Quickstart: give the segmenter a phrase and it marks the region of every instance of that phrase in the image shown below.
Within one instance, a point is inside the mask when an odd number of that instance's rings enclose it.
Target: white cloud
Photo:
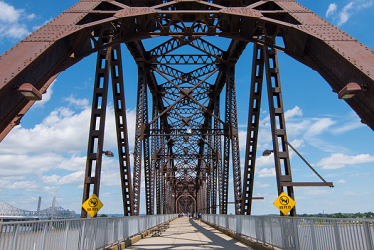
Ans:
[[[360,119],[355,112],[351,112],[351,113],[347,118],[348,122],[339,127],[333,129],[332,132],[334,134],[340,134],[356,129],[361,127],[365,127],[366,125],[362,123]]]
[[[23,155],[16,155],[8,154],[0,155],[0,164],[2,167],[0,174],[0,176],[15,176],[20,175],[18,176],[30,175],[38,173],[41,174],[49,170],[56,169],[59,163],[65,159],[60,155],[53,153],[43,153],[45,154],[31,155],[33,156]]]
[[[293,109],[289,110],[288,109],[285,113],[285,119],[287,120],[292,118],[296,116],[297,116],[301,117],[303,114],[301,109],[297,106],[296,105]]]
[[[20,19],[21,15],[24,11],[23,9],[19,9],[17,10],[12,6],[2,1],[0,1],[0,21],[8,23],[12,23],[16,22]]]
[[[352,16],[356,14],[363,9],[370,8],[373,4],[373,0],[368,1],[366,0],[354,0],[345,5],[340,11],[337,11],[338,7],[335,3],[331,3],[328,8],[326,12],[326,17],[332,17],[333,21],[337,21],[337,25],[340,26],[346,23],[350,18]]]
[[[50,100],[53,93],[53,88],[55,81],[56,83],[56,78],[50,85],[47,90],[42,96],[42,100],[40,101],[36,101],[33,105],[33,107],[43,107],[45,103],[46,103]]]
[[[325,131],[332,125],[336,123],[336,122],[329,118],[314,118],[315,122],[310,126],[306,133],[309,136],[307,137],[312,137],[320,134]]]
[[[259,179],[260,178],[275,177],[276,176],[275,172],[275,168],[269,168],[271,169],[265,168],[261,169],[260,171],[256,171],[258,175]]]
[[[24,9],[15,9],[14,6],[8,4],[0,0],[0,39],[5,37],[13,39],[19,39],[23,38],[29,34],[30,32],[27,27],[27,23],[24,22],[27,20],[29,21],[35,18],[35,14],[26,14]]]
[[[374,156],[372,156],[368,154],[362,154],[355,156],[348,156],[341,153],[336,153],[329,157],[325,158],[324,158],[315,165],[320,166],[322,166],[322,169],[336,169],[345,167],[347,165],[364,164],[362,163],[374,162]]]
[[[27,191],[31,191],[35,189],[39,189],[40,187],[41,186],[34,181],[22,181],[20,182],[15,182],[12,184],[6,187],[6,189],[21,189]]]
[[[330,194],[334,192],[334,190],[330,189],[320,189],[316,187],[305,187],[301,189],[304,195],[317,195]]]
[[[336,182],[337,183],[341,184],[346,183],[346,181],[342,179]]]
[[[16,154],[39,153],[49,152],[53,151],[59,153],[70,153],[86,151],[87,147],[89,127],[91,113],[91,109],[87,107],[83,110],[79,112],[75,112],[68,108],[60,107],[51,112],[41,123],[30,129],[26,129],[19,126],[14,128],[2,142],[0,145],[0,153],[5,154]],[[112,107],[108,107],[106,118],[105,135],[104,146],[107,148],[116,147],[116,131],[114,113]],[[131,110],[127,110],[127,114],[129,141],[130,149],[134,143],[135,119],[135,111]],[[78,104],[84,104],[84,101],[75,100]]]
[[[300,139],[295,139],[289,143],[295,148],[298,148],[304,146],[304,140]]]
[[[256,182],[254,183],[255,187],[260,188],[264,188],[269,187],[271,186],[267,183]]]
[[[51,184],[54,185],[59,181],[57,180],[61,177],[55,174],[51,176],[42,176],[42,179],[43,183],[47,184]]]
[[[274,166],[275,162],[274,164],[274,155],[272,154],[268,156],[262,156],[256,159],[256,167],[270,166]]]
[[[339,20],[337,25],[339,26],[347,22],[350,17],[353,14],[348,11],[351,9],[352,9],[352,7],[354,3],[355,2],[350,2],[350,3],[345,6],[344,6],[343,10],[339,13]]]
[[[76,184],[78,185],[82,183],[84,181],[85,171],[76,171],[78,172],[74,172],[63,177],[58,180],[58,185]]]
[[[357,192],[351,191],[347,191],[343,193],[343,195],[350,196],[365,195],[370,194],[370,192]]]
[[[28,14],[26,18],[29,20],[32,20],[36,18],[36,15],[33,13],[29,15]]]
[[[349,177],[353,177],[366,178],[370,176],[372,174],[368,173],[356,173],[358,174],[350,175],[349,176]]]
[[[70,97],[64,98],[64,100],[69,102],[70,105],[76,105],[78,107],[84,108],[88,106],[89,104],[88,100],[86,99],[75,99],[72,94]]]
[[[329,6],[327,11],[326,12],[326,17],[328,17],[332,14],[336,12],[337,8],[337,5],[335,3],[331,3]]]

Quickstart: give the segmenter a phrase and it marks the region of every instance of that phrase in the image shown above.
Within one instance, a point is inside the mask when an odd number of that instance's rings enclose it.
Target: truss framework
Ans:
[[[346,101],[369,127],[374,129],[374,73],[374,52],[350,36],[316,15],[293,0],[272,0],[195,1],[187,0],[170,1],[160,0],[82,0],[27,37],[0,57],[0,140],[16,125],[34,101],[27,99],[16,90],[22,83],[30,83],[43,94],[58,74],[91,53],[98,52],[84,187],[83,200],[87,199],[91,189],[99,197],[100,177],[108,80],[112,80],[124,209],[124,215],[138,215],[140,210],[140,185],[142,165],[144,166],[146,214],[172,213],[182,209],[212,213],[216,213],[217,194],[220,213],[227,213],[229,173],[232,168],[235,214],[251,214],[254,176],[263,78],[265,77],[269,99],[278,193],[285,189],[293,198],[293,186],[300,185],[292,181],[277,57],[277,51],[282,51],[320,73],[330,85],[334,92],[338,92],[351,82],[359,84],[363,91]],[[235,64],[250,41],[255,44],[253,61],[247,137],[243,178],[240,169],[239,143],[235,84]],[[130,174],[129,152],[120,47],[124,42],[138,65],[138,85],[133,175]],[[168,35],[168,40],[147,51],[143,46],[142,39]],[[207,41],[204,36],[217,36],[231,38],[229,48],[222,48]],[[194,70],[181,70],[180,65],[194,65]],[[150,114],[148,99],[152,99]],[[276,45],[277,38],[284,42]]]

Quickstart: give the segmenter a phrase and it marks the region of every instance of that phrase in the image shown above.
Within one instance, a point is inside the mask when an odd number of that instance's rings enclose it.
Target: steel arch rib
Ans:
[[[222,7],[216,14],[221,16],[226,15],[235,17],[236,24],[232,25],[231,32],[222,32],[215,34],[255,42],[256,38],[256,30],[261,29],[269,34],[270,28],[278,30],[278,35],[282,36],[285,44],[285,48],[278,48],[303,63],[318,71],[330,85],[334,92],[339,92],[347,83],[356,82],[366,90],[360,92],[357,96],[346,101],[369,127],[374,128],[374,103],[372,99],[374,91],[374,52],[350,36],[294,1],[279,1],[273,1],[284,10],[282,11],[293,19],[293,23],[273,19],[271,13],[254,9],[237,7],[230,8]],[[16,125],[33,102],[26,99],[13,89],[28,81],[43,93],[54,77],[86,56],[109,45],[96,44],[94,49],[91,45],[92,33],[99,27],[110,26],[111,23],[146,15],[150,16],[159,13],[174,15],[173,11],[164,11],[149,7],[143,8],[126,6],[115,1],[110,2],[117,6],[121,6],[118,11],[111,11],[109,17],[99,20],[85,21],[89,15],[101,12],[94,9],[102,3],[107,1],[82,0],[42,27],[27,37],[3,54],[0,59],[0,98],[2,102],[0,110],[0,140]],[[147,33],[136,34],[131,28],[121,27],[122,31],[121,36],[115,43],[150,37]],[[183,10],[176,13],[183,14]]]

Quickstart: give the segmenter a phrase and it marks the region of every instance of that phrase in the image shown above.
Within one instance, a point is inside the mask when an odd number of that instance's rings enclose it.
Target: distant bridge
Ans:
[[[65,209],[60,206],[56,206],[52,205],[53,206],[42,210],[39,209],[36,211],[30,211],[17,208],[5,202],[0,202],[0,219],[37,219],[41,220],[60,219],[68,219],[75,218],[75,211],[70,211],[72,210]],[[38,209],[40,208],[40,203],[41,199],[39,199]]]

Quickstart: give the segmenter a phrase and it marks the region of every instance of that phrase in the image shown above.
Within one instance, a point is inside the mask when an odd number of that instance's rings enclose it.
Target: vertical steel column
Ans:
[[[214,118],[214,132],[215,130],[214,141],[215,159],[213,162],[213,168],[215,181],[213,183],[213,187],[214,193],[213,197],[214,201],[212,202],[214,205],[212,213],[216,215],[216,205],[217,185],[218,183],[219,209],[219,213],[222,213],[222,206],[223,194],[222,175],[223,177],[222,170],[222,159],[221,154],[222,156],[221,143],[221,134],[220,136],[221,125],[220,121],[218,119]],[[221,95],[217,94],[214,97],[214,113],[216,117],[220,118],[220,96]]]
[[[135,141],[134,146],[134,160],[133,183],[134,215],[139,215],[140,203],[140,195],[141,173],[141,168],[142,148],[143,140],[144,140],[146,121],[144,112],[147,107],[147,99],[146,76],[146,72],[143,63],[138,63],[138,85],[137,98],[136,121]]]
[[[224,127],[225,131],[224,136],[224,149],[223,163],[221,175],[221,185],[220,189],[222,190],[221,199],[221,205],[220,209],[221,209],[220,213],[223,214],[227,214],[228,204],[228,189],[229,169],[230,147],[230,135],[231,131],[230,127],[230,96],[231,96],[228,92],[229,90],[228,83],[226,83],[226,93],[225,114],[225,123]]]
[[[133,215],[133,197],[131,181],[130,159],[129,155],[128,134],[127,125],[125,98],[122,63],[121,50],[120,44],[112,47],[110,62],[113,95],[113,99],[115,115],[117,138],[118,151],[121,181],[124,216],[129,216]]]
[[[207,186],[206,191],[206,209],[205,213],[210,214],[211,202],[211,183],[212,185],[211,179],[211,175],[212,177],[211,173],[207,173],[206,179],[207,177],[206,186]],[[208,167],[210,168],[210,164]]]
[[[144,157],[144,165],[145,183],[145,187],[146,209],[146,214],[149,215],[153,215],[154,213],[154,172],[151,166],[150,158],[149,135],[146,131],[144,131],[143,145]],[[144,97],[144,111],[143,109],[144,122],[145,130],[149,129],[148,119],[147,90],[148,89],[146,89]],[[148,72],[148,68],[145,74],[146,76]]]
[[[104,135],[105,121],[107,101],[109,71],[108,56],[110,54],[111,48],[106,49],[98,52],[97,57],[96,69],[94,87],[91,115],[90,128],[89,134],[87,156],[82,204],[90,197],[90,186],[93,185],[93,194],[99,197],[99,193],[101,170]],[[87,218],[87,213],[82,207],[81,214],[81,218]],[[95,165],[95,173],[92,177],[93,165]]]
[[[278,194],[280,194],[284,191],[283,187],[287,187],[287,194],[293,199],[295,199],[293,187],[288,184],[292,182],[292,177],[290,165],[289,153],[287,143],[286,145],[287,138],[284,114],[283,102],[282,98],[280,77],[279,72],[277,52],[271,48],[266,48],[264,55],[266,74],[269,104],[271,125],[273,144],[273,148],[275,163],[275,167],[277,182]],[[290,216],[296,216],[296,208],[294,207],[290,212]],[[282,164],[284,168],[284,173],[282,170]]]
[[[163,172],[161,175],[161,195],[162,209],[161,213],[164,214],[165,214],[166,208],[166,195],[165,191],[166,187],[165,179],[165,175]]]
[[[162,207],[161,200],[161,173],[160,169],[155,169],[156,185],[155,183],[156,189],[156,210],[157,214],[161,214],[161,205]]]
[[[154,205],[154,194],[155,184],[156,186],[156,197],[157,214],[161,214],[161,210],[159,206],[159,199],[158,199],[160,195],[160,183],[158,183],[160,176],[160,161],[158,156],[159,152],[160,142],[159,144],[160,138],[161,137],[153,135],[151,139],[151,179],[150,178],[151,187],[150,202],[152,206],[151,210],[154,211],[153,207]],[[153,95],[152,102],[153,107],[152,108],[152,119],[154,119],[158,114],[158,110],[157,106],[158,100],[157,96]],[[158,134],[159,129],[158,127],[159,125],[158,121],[152,123],[152,133],[150,134]]]
[[[207,125],[208,127],[207,131],[208,143],[207,147],[206,154],[208,157],[206,161],[206,171],[205,169],[206,175],[206,186],[207,184],[206,193],[206,209],[205,213],[210,214],[211,212],[211,208],[212,188],[212,154],[213,154],[212,150],[213,146],[212,139],[212,135],[210,135],[210,131],[212,131],[212,118],[209,114],[206,119],[208,119]]]
[[[248,117],[247,134],[246,149],[244,169],[243,191],[242,210],[242,215],[251,215],[252,200],[253,194],[253,188],[256,157],[258,137],[259,124],[261,108],[261,100],[263,83],[264,63],[264,51],[263,46],[259,45],[255,42],[254,47],[253,55],[252,72],[250,93],[249,112]]]
[[[232,147],[232,156],[233,174],[234,188],[235,210],[235,214],[237,215],[241,214],[242,198],[241,172],[240,165],[239,139],[238,131],[237,112],[236,98],[235,81],[235,65],[229,65],[226,74],[226,114],[227,116],[225,122],[229,125],[230,131],[229,136],[231,141]],[[226,157],[226,151],[225,153],[225,159]]]
[[[212,127],[212,118],[209,114],[209,116],[207,116],[208,122],[207,121],[208,128],[207,133],[208,139],[207,156],[208,154],[207,163],[207,203],[206,214],[210,214],[212,210],[212,203],[214,191],[213,190],[213,163],[212,165],[213,159],[213,151],[214,147],[213,142],[213,135],[211,135]]]

